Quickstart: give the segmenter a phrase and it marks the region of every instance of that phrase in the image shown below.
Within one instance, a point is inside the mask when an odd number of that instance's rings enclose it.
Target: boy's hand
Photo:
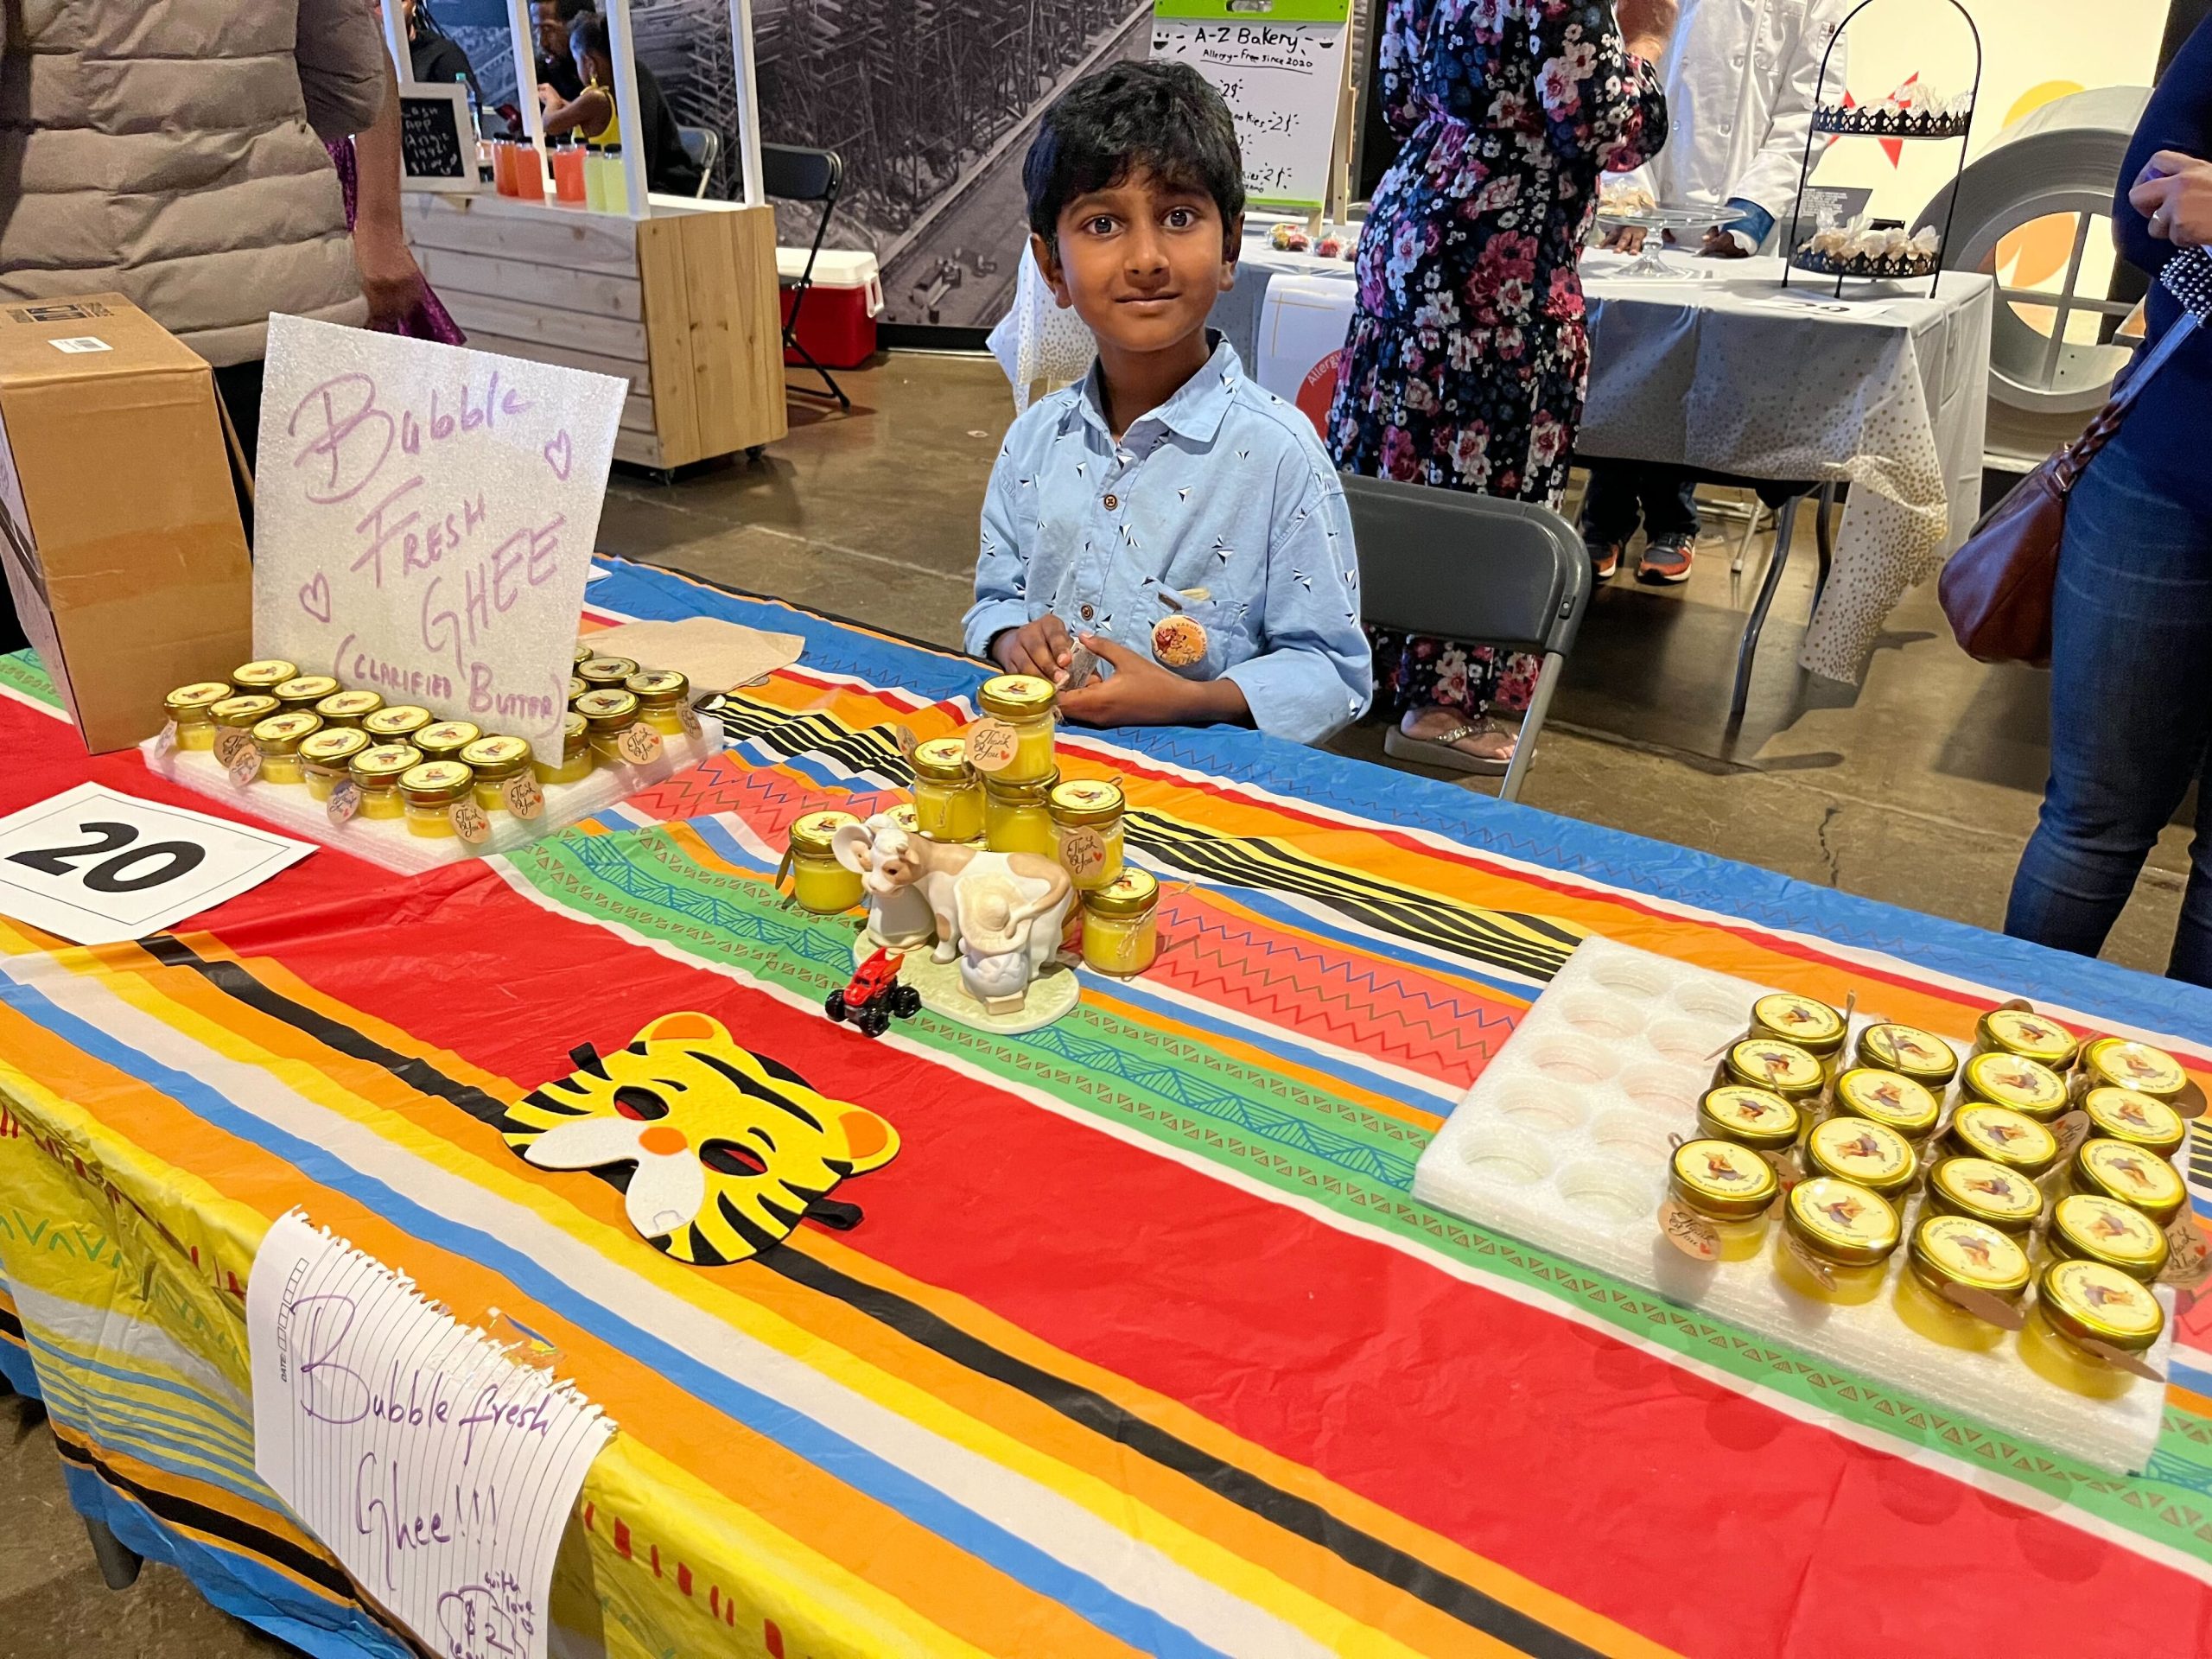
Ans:
[[[1132,650],[1104,638],[1084,634],[1080,641],[1112,671],[1110,676],[1060,695],[1059,708],[1071,721],[1097,727],[1192,724],[1249,721],[1250,712],[1242,690],[1233,680],[1188,681]]]
[[[1021,626],[1000,632],[991,642],[991,656],[1007,672],[1039,676],[1057,686],[1061,683],[1071,658],[1072,642],[1060,618],[1048,614]]]

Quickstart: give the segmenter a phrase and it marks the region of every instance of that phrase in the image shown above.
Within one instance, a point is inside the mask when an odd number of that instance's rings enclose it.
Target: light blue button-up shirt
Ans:
[[[993,473],[982,514],[976,602],[963,622],[967,650],[982,657],[997,634],[1052,613],[1071,631],[1105,636],[1151,657],[1154,625],[1179,610],[1205,628],[1204,658],[1175,671],[1188,678],[1235,680],[1262,731],[1300,742],[1318,742],[1364,712],[1372,693],[1371,654],[1360,626],[1356,551],[1343,488],[1303,413],[1246,378],[1235,350],[1224,341],[1199,372],[1115,442],[1105,417],[1096,365],[1085,381],[1040,400],[1014,421]]]

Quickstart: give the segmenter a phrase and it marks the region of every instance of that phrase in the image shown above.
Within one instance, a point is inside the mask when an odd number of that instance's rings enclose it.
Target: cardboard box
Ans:
[[[43,302],[0,302],[0,555],[22,625],[93,753],[127,747],[159,730],[165,693],[188,682],[221,678],[253,655],[250,564],[209,365],[120,295],[101,294]]]

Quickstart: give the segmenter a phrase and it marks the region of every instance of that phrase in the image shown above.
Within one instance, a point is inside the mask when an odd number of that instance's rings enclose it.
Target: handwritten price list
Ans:
[[[247,1295],[257,1472],[334,1554],[368,1596],[444,1659],[544,1659],[548,1608],[555,1553],[586,1471],[613,1429],[596,1408],[546,1373],[513,1363],[484,1333],[436,1310],[385,1266],[293,1213],[276,1222],[257,1255]]]
[[[1213,19],[1161,12],[1154,16],[1153,57],[1190,63],[1222,94],[1236,121],[1249,192],[1257,204],[1303,209],[1319,207],[1327,182],[1346,34],[1343,20],[1264,22],[1225,15]]]

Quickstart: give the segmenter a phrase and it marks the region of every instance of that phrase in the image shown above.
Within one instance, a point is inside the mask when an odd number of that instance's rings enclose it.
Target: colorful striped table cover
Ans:
[[[789,909],[770,886],[787,824],[805,810],[887,801],[907,781],[893,728],[950,734],[969,718],[976,665],[824,619],[610,562],[585,623],[706,613],[804,634],[804,662],[729,699],[727,753],[519,855],[406,880],[328,850],[167,936],[84,950],[0,919],[0,1367],[46,1400],[76,1503],[229,1608],[315,1655],[405,1654],[252,1472],[242,1284],[266,1225],[293,1204],[574,1378],[620,1426],[586,1482],[556,1577],[553,1652],[625,1656],[1232,1656],[2164,1654],[2212,1651],[2212,1313],[2186,1313],[2158,1455],[2141,1478],[2110,1478],[1421,1205],[1408,1191],[1421,1147],[1581,936],[1592,931],[1705,966],[1958,1033],[1995,1001],[2023,993],[2086,1029],[2139,1032],[2212,1077],[2212,996],[1243,732],[1065,734],[1063,768],[1123,780],[1135,853],[1163,878],[1166,954],[1139,982],[1085,978],[1082,1004],[1044,1032],[992,1038],[923,1015],[874,1043],[823,1018],[821,999],[849,974],[852,926]],[[689,1010],[898,1128],[899,1158],[838,1189],[865,1217],[729,1268],[687,1268],[635,1236],[611,1180],[525,1166],[491,1128],[507,1103],[670,1012]],[[34,664],[0,658],[0,811],[85,780],[205,806],[148,775],[134,754],[86,759]]]

